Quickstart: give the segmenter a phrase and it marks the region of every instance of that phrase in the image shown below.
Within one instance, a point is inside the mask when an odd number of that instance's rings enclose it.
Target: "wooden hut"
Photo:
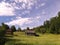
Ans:
[[[26,29],[25,34],[32,36],[38,36],[40,35],[36,34],[35,30],[31,29],[28,30],[27,31]]]
[[[34,30],[32,29],[28,29],[30,30],[27,30],[24,32],[28,35],[35,35],[36,34]]]
[[[5,31],[5,35],[13,35],[13,31],[10,29],[9,29]]]

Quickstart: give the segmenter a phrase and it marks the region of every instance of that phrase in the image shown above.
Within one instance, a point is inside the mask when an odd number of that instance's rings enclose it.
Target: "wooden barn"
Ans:
[[[28,35],[34,35],[35,33],[35,31],[31,29],[27,30],[24,32]]]
[[[9,29],[5,31],[5,35],[13,35],[13,31],[10,29]]]
[[[32,29],[28,29],[30,30],[27,30],[24,32],[28,35],[35,36],[40,36],[38,35],[37,35],[35,31]]]

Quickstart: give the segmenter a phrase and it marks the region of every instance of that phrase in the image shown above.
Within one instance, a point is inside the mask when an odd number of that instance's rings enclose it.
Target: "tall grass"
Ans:
[[[10,41],[7,42],[5,45],[60,45],[60,35],[54,35],[54,34],[38,34],[41,35],[39,37],[35,37],[35,36],[27,36],[24,32],[15,32],[14,35],[12,38],[10,38]],[[11,40],[12,39],[12,40]]]

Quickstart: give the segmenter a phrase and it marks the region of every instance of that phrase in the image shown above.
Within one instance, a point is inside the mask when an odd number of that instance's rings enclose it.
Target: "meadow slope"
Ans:
[[[13,37],[9,37],[10,41],[9,39],[5,44],[6,45],[60,45],[60,35],[52,34],[39,34],[40,36],[39,37],[33,36],[28,36],[24,34],[26,33],[22,32],[14,32],[14,36]]]

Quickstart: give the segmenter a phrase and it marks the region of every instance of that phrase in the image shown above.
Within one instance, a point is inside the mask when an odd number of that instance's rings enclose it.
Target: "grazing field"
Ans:
[[[54,34],[39,34],[40,36],[39,37],[33,36],[28,36],[23,33],[25,32],[14,32],[14,36],[13,37],[9,37],[10,41],[9,39],[5,44],[6,45],[60,45],[60,35]]]

